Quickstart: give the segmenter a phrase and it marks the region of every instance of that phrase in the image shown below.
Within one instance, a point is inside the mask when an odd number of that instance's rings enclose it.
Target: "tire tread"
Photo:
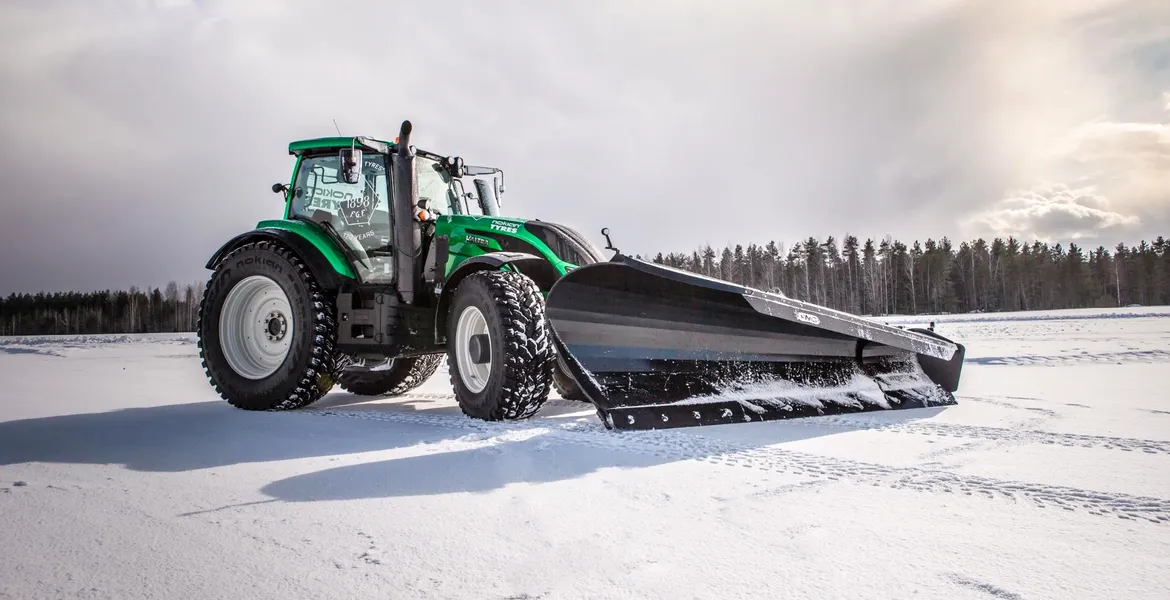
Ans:
[[[426,381],[436,372],[443,359],[443,354],[431,354],[394,359],[395,363],[390,369],[382,371],[370,371],[359,369],[344,369],[338,376],[338,386],[352,394],[366,396],[397,396],[413,390]]]
[[[526,419],[536,414],[548,398],[555,355],[548,323],[543,310],[543,298],[537,285],[530,278],[514,271],[486,270],[468,275],[458,286],[482,285],[492,298],[503,327],[503,343],[505,354],[503,379],[498,398],[481,408],[463,400],[458,392],[462,389],[454,353],[454,342],[449,343],[450,380],[457,396],[461,410],[468,416],[489,421]],[[457,320],[452,317],[448,321],[453,323]]]

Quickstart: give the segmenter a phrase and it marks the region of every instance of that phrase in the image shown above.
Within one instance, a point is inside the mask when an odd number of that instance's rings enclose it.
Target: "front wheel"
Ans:
[[[461,410],[468,416],[488,421],[525,419],[535,414],[548,398],[555,356],[540,290],[530,278],[514,271],[481,271],[465,277],[455,289],[447,322],[448,360],[452,385]]]
[[[273,242],[263,241],[244,244],[223,259],[212,276],[199,307],[197,330],[197,345],[204,369],[214,389],[233,406],[249,410],[281,410],[301,408],[317,400],[332,388],[337,364],[335,307],[327,299],[305,264],[291,251]]]

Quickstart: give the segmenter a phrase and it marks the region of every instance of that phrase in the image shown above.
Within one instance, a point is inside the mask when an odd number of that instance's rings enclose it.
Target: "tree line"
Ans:
[[[12,294],[5,298],[0,298],[0,335],[25,335],[194,332],[204,284],[190,284],[181,289],[173,280],[163,288],[139,289],[135,287],[122,291],[67,292],[26,294]]]
[[[783,243],[726,245],[720,251],[707,244],[689,253],[656,254],[654,262],[858,314],[877,315],[1033,310],[1170,304],[1170,244],[1162,237],[1132,246],[1122,243],[1109,250],[1101,246],[1089,252],[1074,243],[1023,242],[1014,238],[965,241],[955,247],[949,239],[904,242],[887,237],[877,242],[847,234],[840,243],[835,237],[805,239],[786,248]],[[0,299],[0,335],[25,335],[194,332],[203,283],[180,286],[172,281],[163,288],[87,292],[15,294]]]
[[[1121,242],[1111,251],[1102,246],[1088,251],[1074,243],[1024,242],[1011,237],[965,241],[956,246],[947,238],[906,243],[888,237],[877,242],[847,234],[840,243],[833,235],[822,240],[811,236],[787,248],[778,243],[725,246],[719,251],[707,244],[689,253],[656,254],[654,262],[858,314],[879,315],[1035,310],[1170,304],[1170,244],[1160,235],[1152,244],[1144,240],[1132,247]]]

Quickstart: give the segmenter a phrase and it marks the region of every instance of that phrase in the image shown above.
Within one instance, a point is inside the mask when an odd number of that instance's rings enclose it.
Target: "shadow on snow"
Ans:
[[[433,402],[383,400],[375,404],[358,404],[358,397],[334,392],[312,408],[370,413],[373,419],[311,417],[301,412],[247,412],[220,401],[158,406],[0,422],[0,466],[34,462],[122,465],[131,470],[150,472],[180,472],[241,464],[354,454],[449,441],[473,435],[481,441],[495,436],[494,424],[469,420],[455,407],[419,409]],[[585,405],[554,401],[537,418],[500,427],[500,435],[528,427],[542,430],[527,439],[321,470],[276,481],[263,487],[261,492],[274,499],[297,502],[493,491],[512,483],[538,483],[572,479],[606,468],[640,468],[705,457],[705,444],[687,444],[682,452],[651,453],[622,450],[623,440],[662,432],[607,432],[593,416],[586,423],[597,428],[584,433],[602,439],[604,443],[583,445],[543,432],[544,427],[558,428],[566,414],[589,410]],[[942,409],[868,413],[868,421],[855,427],[819,427],[806,418],[802,424],[781,421],[708,427],[701,431],[680,429],[669,432],[678,439],[724,439],[743,449],[872,428],[875,414],[890,422],[903,422],[936,416]],[[412,420],[377,419],[378,415]]]

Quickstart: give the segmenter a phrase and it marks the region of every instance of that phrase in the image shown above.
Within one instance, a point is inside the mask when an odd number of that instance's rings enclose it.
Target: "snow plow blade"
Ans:
[[[609,429],[654,429],[793,418],[870,411],[928,407],[954,404],[965,348],[927,329],[900,329],[843,312],[617,254],[608,262],[594,263],[569,272],[553,286],[545,302],[560,357]]]

